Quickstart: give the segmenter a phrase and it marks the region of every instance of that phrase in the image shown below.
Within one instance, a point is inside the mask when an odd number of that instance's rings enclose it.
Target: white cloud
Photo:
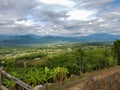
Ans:
[[[91,11],[80,9],[82,10],[78,9],[80,10],[75,10],[68,12],[67,16],[68,15],[70,16],[66,19],[71,20],[78,20],[87,21],[93,19],[94,19],[93,16],[96,12],[95,11]]]
[[[101,24],[100,27],[109,27],[109,25],[107,24]]]
[[[52,4],[56,5],[60,5],[64,6],[73,7],[75,4],[76,3],[70,0],[38,0],[41,2],[46,4],[50,4],[54,5]]]
[[[103,22],[104,20],[103,19],[99,17],[97,21],[98,22]]]
[[[35,24],[33,20],[19,20],[21,21],[15,20],[15,24],[27,26],[33,26]]]
[[[15,34],[29,34],[48,35],[68,35],[66,36],[75,35],[87,35],[95,33],[99,33],[103,32],[110,33],[114,33],[120,34],[120,5],[112,7],[111,5],[112,1],[116,1],[114,0],[28,0],[0,0],[0,34],[6,34],[10,33]]]

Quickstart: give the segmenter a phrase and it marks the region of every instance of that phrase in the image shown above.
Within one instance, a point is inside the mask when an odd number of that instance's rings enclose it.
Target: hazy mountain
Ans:
[[[102,33],[100,34],[94,34],[87,36],[81,37],[82,40],[89,41],[112,41],[116,39],[120,39],[120,35],[114,35]]]
[[[120,39],[120,35],[114,35],[102,33],[103,34],[93,34],[88,36],[74,37],[69,37],[53,36],[45,36],[31,35],[33,34],[27,35],[11,35],[13,36],[7,35],[0,35],[0,46],[10,46],[19,45],[23,45],[38,44],[45,44],[60,43],[72,43],[87,42],[95,42],[108,41],[112,41],[116,39]]]

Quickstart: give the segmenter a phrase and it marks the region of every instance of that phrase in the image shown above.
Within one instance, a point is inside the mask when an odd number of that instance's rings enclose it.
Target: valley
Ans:
[[[85,80],[85,81],[90,77],[92,71],[94,73],[96,72],[100,70],[116,66],[116,61],[112,55],[113,55],[112,49],[113,45],[112,44],[98,43],[85,43],[83,44],[50,44],[30,46],[26,46],[6,47],[1,47],[0,50],[0,66],[4,68],[5,72],[6,71],[15,77],[34,87],[37,85],[43,85],[47,83],[48,83],[52,84],[44,89],[49,90],[57,90],[58,88],[61,90],[68,89],[72,90],[72,88],[76,87]],[[16,84],[9,80],[5,78],[3,84],[8,88],[11,90],[16,90],[15,88],[17,87]],[[88,72],[90,75],[86,76]],[[98,74],[97,73],[94,75],[96,76]],[[74,87],[69,87],[72,85]],[[64,83],[64,85],[61,84]],[[73,89],[76,90],[78,89]]]

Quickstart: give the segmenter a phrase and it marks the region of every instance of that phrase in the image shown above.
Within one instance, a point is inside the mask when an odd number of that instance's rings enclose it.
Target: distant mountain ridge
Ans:
[[[24,45],[39,44],[50,44],[57,43],[55,44],[60,43],[73,43],[88,42],[99,42],[108,41],[112,41],[116,39],[120,39],[120,35],[114,35],[102,33],[100,34],[94,34],[86,36],[76,37],[70,37],[54,36],[45,36],[31,35],[33,34],[27,35],[0,35],[0,46],[9,46],[20,45]]]

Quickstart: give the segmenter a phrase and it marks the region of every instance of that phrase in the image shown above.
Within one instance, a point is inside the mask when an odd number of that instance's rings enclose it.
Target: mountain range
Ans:
[[[30,34],[28,35],[0,35],[0,46],[11,46],[22,45],[26,45],[41,44],[52,44],[67,43],[76,43],[91,42],[99,42],[110,41],[114,41],[116,39],[120,39],[120,35],[115,35],[103,33],[99,34],[94,34],[86,36],[69,37],[57,36],[42,36]]]

